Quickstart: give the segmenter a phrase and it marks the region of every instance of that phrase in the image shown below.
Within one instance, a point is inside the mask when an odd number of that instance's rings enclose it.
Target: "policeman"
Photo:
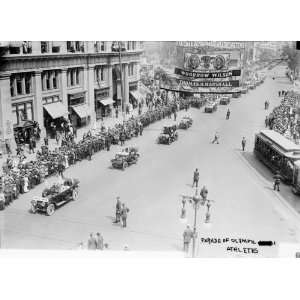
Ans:
[[[127,217],[129,210],[125,205],[123,202],[122,206],[121,213],[122,224],[123,228],[127,227]]]
[[[120,201],[120,197],[117,197],[116,210],[116,218],[115,223],[119,223],[120,222],[121,210],[122,206]]]

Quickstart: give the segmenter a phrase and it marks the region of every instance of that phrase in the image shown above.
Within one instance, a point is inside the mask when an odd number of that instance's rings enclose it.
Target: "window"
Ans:
[[[18,95],[22,95],[23,93],[22,85],[23,79],[21,75],[19,73],[18,76],[16,78],[17,94]]]
[[[21,121],[26,120],[33,120],[33,109],[32,102],[28,102],[24,103],[14,104],[12,105],[12,109],[13,119],[14,125],[20,124]]]
[[[23,54],[28,54],[32,53],[32,46],[31,42],[27,41],[23,41],[22,46],[23,50]]]
[[[105,42],[101,42],[100,47],[100,51],[105,51],[106,46],[105,48]]]
[[[128,67],[128,76],[133,76],[134,74],[134,63],[130,63]]]
[[[71,68],[73,69],[68,69],[67,75],[68,81],[68,86],[73,86],[80,85],[80,74],[81,76],[80,70],[81,72],[80,68]]]
[[[53,82],[53,89],[57,89],[58,87],[58,71],[54,71]]]
[[[56,96],[45,97],[42,99],[43,105],[44,105],[57,102],[61,102],[61,101],[58,95],[54,95]]]
[[[76,85],[79,85],[80,81],[80,73],[78,67],[76,70]]]
[[[94,78],[96,82],[104,81],[105,79],[105,67],[103,66],[96,66],[94,72],[95,76]]]
[[[31,74],[25,74],[25,92],[26,94],[30,94],[31,92],[31,88],[32,90],[31,85]]]
[[[77,41],[75,43],[75,51],[80,51],[80,43],[81,42]]]
[[[41,53],[48,53],[49,51],[49,42],[43,41],[41,43]]]
[[[15,96],[15,91],[14,82],[14,78],[10,77],[10,92],[12,97]]]
[[[59,71],[57,70],[50,70],[46,71],[43,71],[41,76],[42,84],[42,90],[45,91],[49,90],[56,89],[58,88],[59,76]]]

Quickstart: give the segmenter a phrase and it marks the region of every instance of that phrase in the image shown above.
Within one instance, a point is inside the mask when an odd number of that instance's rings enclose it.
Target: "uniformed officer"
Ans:
[[[124,228],[127,227],[127,217],[129,210],[125,205],[123,202],[121,212],[122,225]]]
[[[122,207],[120,199],[120,197],[117,197],[116,210],[116,218],[115,223],[119,223],[120,222],[121,212]]]

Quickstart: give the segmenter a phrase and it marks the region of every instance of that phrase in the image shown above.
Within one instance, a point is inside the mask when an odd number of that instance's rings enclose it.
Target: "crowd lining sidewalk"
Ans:
[[[110,128],[114,127],[117,123],[123,123],[124,116],[120,112],[117,119],[115,115],[102,119],[104,120],[99,120],[92,124],[92,123],[84,127],[77,129],[77,137],[75,138],[75,142],[79,142],[83,137],[84,134],[91,130],[95,128],[101,128],[101,126],[105,126],[106,128]],[[26,157],[26,161],[30,161],[36,159],[36,153],[44,144],[44,137],[43,135],[39,141],[38,140],[36,146],[35,153],[29,153],[29,146],[26,144],[24,153]],[[49,139],[49,144],[48,146],[50,150],[54,150],[54,149],[59,147],[61,143],[61,139],[58,144],[55,139]],[[0,176],[3,172],[2,167],[6,160],[7,160],[8,154],[3,154],[0,158]],[[132,110],[129,114],[125,114],[125,120],[127,120],[133,116],[134,117],[138,116],[138,108]],[[16,149],[12,149],[12,157],[16,159]],[[148,110],[147,106],[143,106],[142,113],[144,113]]]

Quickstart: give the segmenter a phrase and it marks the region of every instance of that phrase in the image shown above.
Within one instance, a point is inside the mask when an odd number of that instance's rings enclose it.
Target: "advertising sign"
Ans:
[[[198,54],[186,52],[184,56],[184,67],[185,69],[194,70],[213,70],[217,71],[221,70],[225,70],[228,68],[228,64],[230,60],[230,53],[208,54]]]
[[[179,84],[183,87],[187,86],[188,87],[239,87],[239,80],[220,81],[201,81],[183,80],[179,80]]]
[[[236,70],[220,71],[206,72],[202,72],[192,71],[180,68],[175,68],[175,74],[196,79],[205,78],[225,78],[235,76],[240,76],[241,74],[241,70]]]

